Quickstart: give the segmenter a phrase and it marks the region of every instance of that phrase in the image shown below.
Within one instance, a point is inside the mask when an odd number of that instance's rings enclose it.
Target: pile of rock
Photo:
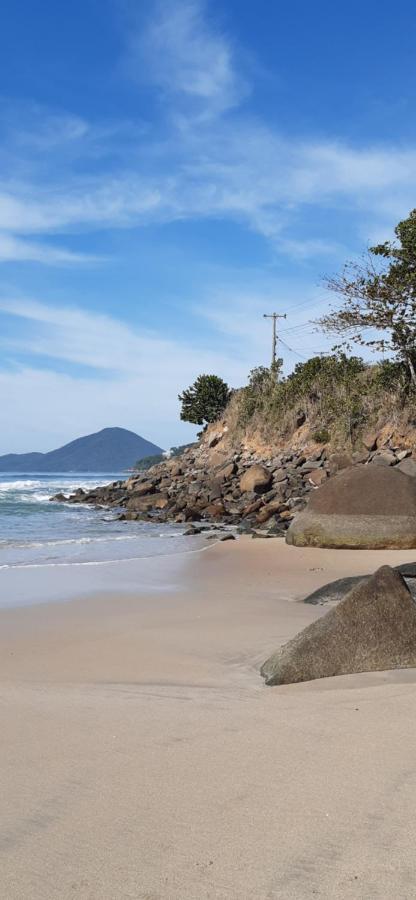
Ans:
[[[270,535],[281,535],[285,533],[295,515],[305,507],[308,496],[331,476],[352,465],[411,466],[416,470],[416,462],[409,458],[410,450],[387,447],[355,453],[329,453],[325,447],[318,447],[307,453],[301,451],[280,452],[268,459],[244,448],[234,451],[222,447],[223,434],[214,433],[200,443],[186,450],[180,457],[165,461],[142,473],[133,474],[129,479],[85,492],[80,489],[68,498],[58,495],[53,499],[121,508],[120,517],[128,520],[147,519],[160,522],[171,521],[179,523],[206,522],[222,522],[239,527],[241,531]]]

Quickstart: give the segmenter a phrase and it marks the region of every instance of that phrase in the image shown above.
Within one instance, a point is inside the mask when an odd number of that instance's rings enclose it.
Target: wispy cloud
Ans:
[[[27,261],[56,266],[70,266],[82,264],[91,264],[102,263],[103,259],[92,255],[75,253],[60,247],[56,247],[47,243],[30,241],[6,233],[4,234],[0,233],[0,262],[18,262]]]
[[[129,36],[128,65],[130,74],[142,81],[144,71],[148,80],[162,90],[166,98],[175,101],[185,100],[192,105],[186,108],[202,118],[217,115],[238,104],[247,92],[247,84],[236,69],[231,41],[214,26],[207,22],[205,3],[201,0],[161,0],[150,7],[151,13],[144,28],[138,28]]]
[[[25,420],[28,434],[42,435],[41,449],[107,424],[119,424],[145,434],[163,446],[191,439],[196,430],[179,422],[178,393],[202,372],[220,372],[235,387],[245,382],[251,347],[238,343],[231,349],[218,340],[216,349],[211,349],[209,341],[183,340],[162,337],[156,332],[131,327],[114,317],[92,313],[76,307],[55,307],[30,299],[3,297],[0,301],[0,312],[21,321],[25,326],[0,337],[3,364],[0,370],[0,389],[9,402],[0,407],[0,433],[7,436],[7,446],[2,445],[4,452],[20,446],[13,441]],[[68,371],[60,371],[64,363]]]
[[[132,26],[126,39],[130,73],[146,79],[169,100],[167,113],[157,127],[138,127],[137,123],[91,123],[71,113],[26,108],[18,120],[8,111],[1,155],[3,176],[0,180],[0,257],[56,264],[76,265],[89,260],[68,246],[58,247],[63,235],[101,230],[142,227],[149,224],[213,218],[236,222],[263,236],[278,252],[301,260],[340,252],[321,216],[321,225],[305,238],[302,227],[312,210],[343,214],[351,219],[360,241],[363,220],[370,231],[389,230],[394,219],[407,212],[416,186],[416,146],[353,146],[335,139],[293,138],[247,113],[241,103],[248,86],[239,69],[230,39],[208,15],[203,0],[171,0],[149,4],[146,21]],[[33,236],[56,235],[55,245],[35,244]]]

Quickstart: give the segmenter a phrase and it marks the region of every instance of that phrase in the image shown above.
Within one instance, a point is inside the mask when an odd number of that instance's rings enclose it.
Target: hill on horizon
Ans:
[[[20,454],[8,454],[0,456],[0,471],[7,472],[100,472],[115,473],[131,467],[141,458],[164,452],[161,448],[131,431],[120,427],[110,427],[89,435],[78,438],[55,450],[46,453],[36,452]]]

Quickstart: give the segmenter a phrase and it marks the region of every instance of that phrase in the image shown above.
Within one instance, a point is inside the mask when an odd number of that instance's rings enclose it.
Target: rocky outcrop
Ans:
[[[346,674],[416,666],[416,605],[401,575],[385,565],[369,579],[361,582],[348,593],[338,606],[306,628],[269,658],[262,667],[261,672],[268,685],[287,684]]]
[[[231,447],[226,427],[213,426],[197,445],[190,446],[180,457],[165,461],[142,473],[134,473],[126,480],[85,492],[78,492],[69,498],[60,495],[57,499],[73,503],[87,503],[99,506],[114,507],[124,519],[146,519],[160,522],[169,521],[181,523],[222,521],[243,531],[261,536],[275,536],[284,535],[295,515],[303,510],[310,495],[315,495],[333,476],[351,466],[362,467],[380,463],[382,451],[393,455],[392,468],[408,460],[409,450],[377,441],[372,442],[377,449],[370,451],[331,453],[325,446],[315,445],[302,450],[291,451],[287,449],[261,454],[244,446]]]
[[[297,516],[291,525],[286,538],[287,542],[296,546],[309,546],[353,549],[416,548],[416,480],[391,467],[380,465],[351,467],[339,473],[311,494],[307,508]]]

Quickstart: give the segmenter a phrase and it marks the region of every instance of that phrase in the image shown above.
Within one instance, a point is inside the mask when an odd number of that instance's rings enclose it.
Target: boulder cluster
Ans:
[[[165,461],[144,472],[136,472],[127,479],[88,491],[78,490],[69,497],[59,494],[53,499],[75,503],[86,503],[120,509],[120,518],[131,520],[173,521],[179,523],[219,522],[238,527],[240,531],[267,536],[284,535],[292,520],[306,505],[309,496],[331,476],[352,465],[370,464],[384,466],[410,467],[408,474],[416,474],[416,461],[410,458],[411,450],[388,447],[369,449],[354,453],[330,453],[326,447],[318,446],[311,451],[283,451],[267,458],[243,448],[236,450],[218,448],[223,436],[215,434],[184,451],[182,455]]]

